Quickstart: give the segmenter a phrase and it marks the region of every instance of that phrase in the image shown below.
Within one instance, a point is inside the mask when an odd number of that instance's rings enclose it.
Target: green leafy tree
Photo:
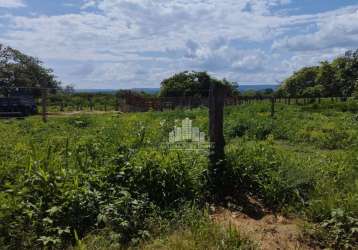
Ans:
[[[71,94],[75,93],[75,89],[74,85],[68,85],[63,88],[63,92],[66,94]]]
[[[205,97],[209,95],[210,86],[212,82],[220,82],[228,87],[229,90],[229,94],[233,95],[238,93],[238,84],[230,82],[225,79],[221,81],[213,78],[205,72],[194,72],[184,71],[162,81],[161,84],[160,97],[168,97],[191,96],[200,96]]]
[[[352,96],[356,99],[358,99],[358,79],[356,82],[354,91]]]
[[[26,87],[29,89],[22,89],[22,92],[27,92],[32,94],[36,96],[40,96],[40,90],[35,88],[45,87],[54,89],[54,91],[60,87],[60,82],[56,80],[52,70],[47,68],[43,67],[43,63],[38,59],[24,54],[17,50],[0,44],[0,92],[6,95],[10,94],[20,87]]]
[[[275,91],[274,95],[275,93],[275,96],[283,98],[287,98],[290,97],[288,93],[283,87],[283,85],[282,85]]]
[[[346,96],[351,96],[354,90],[356,81],[358,78],[358,48],[355,52],[351,51],[346,52],[345,56],[339,57],[332,62],[332,66],[334,67],[335,71],[335,76],[337,80],[337,83],[340,95],[343,96],[348,97]]]
[[[316,79],[318,72],[318,68],[319,67],[316,66],[312,67],[306,67],[296,72],[290,77],[284,81],[283,85],[281,85],[280,89],[281,93],[282,91],[286,92],[288,97],[299,97],[304,96],[304,89],[315,86]]]
[[[341,56],[337,58],[330,63],[326,61],[322,62],[319,66],[307,67],[301,69],[285,80],[277,91],[280,96],[293,97],[311,96],[314,94],[323,97],[347,97],[352,96],[355,90],[355,85],[358,78],[358,49],[355,51],[347,51],[344,56]]]
[[[325,88],[321,85],[316,85],[314,86],[305,88],[302,92],[302,96],[305,97],[313,98],[316,97],[321,97],[324,89]]]
[[[340,96],[338,82],[336,78],[336,73],[334,68],[329,62],[325,61],[321,63],[318,72],[316,80],[316,84],[321,86],[323,87],[322,92],[322,96]]]

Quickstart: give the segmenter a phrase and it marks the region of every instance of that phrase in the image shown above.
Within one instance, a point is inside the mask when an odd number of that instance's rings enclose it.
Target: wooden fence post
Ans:
[[[120,106],[119,102],[119,98],[120,97],[116,96],[115,105],[115,111],[119,111],[118,112],[120,111],[120,107],[119,104]]]
[[[271,97],[271,117],[274,117],[275,111],[275,97]]]
[[[41,89],[42,95],[41,101],[42,103],[42,118],[43,122],[47,123],[46,122],[48,121],[47,116],[47,90],[48,92],[47,88],[43,88]]]
[[[212,83],[210,88],[209,97],[209,134],[211,146],[210,148],[209,163],[209,178],[213,188],[213,192],[219,192],[224,191],[224,182],[223,178],[225,174],[224,166],[225,155],[224,151],[225,143],[223,131],[224,113],[224,104],[226,93],[226,87],[218,83]]]
[[[93,110],[93,97],[91,96],[88,97],[89,106],[91,113]]]
[[[223,123],[224,101],[226,91],[225,87],[215,83],[213,83],[210,89],[209,100],[209,130],[210,142],[212,143],[212,147],[214,155],[221,157],[223,155],[225,143],[224,139],[223,130]]]
[[[61,100],[60,107],[60,112],[64,112],[64,102],[65,101]]]

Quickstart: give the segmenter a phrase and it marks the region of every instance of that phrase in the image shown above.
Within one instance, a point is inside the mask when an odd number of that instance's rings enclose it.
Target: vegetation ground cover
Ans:
[[[255,244],[233,230],[219,228],[210,222],[206,213],[206,202],[211,199],[207,181],[207,155],[193,151],[173,151],[157,146],[168,139],[168,134],[173,128],[176,121],[189,117],[200,130],[208,132],[208,112],[205,107],[191,110],[121,114],[104,114],[51,117],[47,124],[42,123],[40,117],[31,117],[24,120],[1,120],[0,125],[0,244],[3,248],[15,249],[48,247],[53,248],[63,248],[73,246],[88,248],[97,244],[104,249],[110,247],[117,248],[138,247],[150,249],[159,245],[164,249],[175,248],[180,240],[184,239],[189,249],[211,248],[227,249],[254,248]],[[339,248],[353,248],[357,242],[358,214],[358,120],[353,108],[342,109],[343,104],[322,100],[321,104],[293,105],[277,104],[275,118],[270,117],[270,104],[265,102],[225,108],[225,131],[226,147],[225,184],[231,192],[231,203],[235,203],[235,209],[245,209],[238,194],[254,197],[272,211],[302,218],[308,223],[305,229],[306,239],[326,247]],[[356,101],[349,101],[348,107],[356,107]],[[110,245],[102,246],[104,238]],[[190,221],[196,221],[199,226],[195,227]],[[227,242],[221,246],[218,242]]]

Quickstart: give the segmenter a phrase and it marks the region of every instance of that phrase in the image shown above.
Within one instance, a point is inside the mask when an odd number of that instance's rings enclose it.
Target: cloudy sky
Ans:
[[[159,86],[161,80],[177,72],[185,70],[205,70],[220,78],[225,77],[232,81],[252,83],[275,83],[282,80],[295,70],[303,66],[315,64],[323,60],[329,60],[347,50],[358,47],[358,0],[55,0],[0,0],[0,43],[16,48],[30,55],[38,57],[49,67],[53,68],[58,78],[66,84],[73,84],[79,88],[113,88],[154,87]]]

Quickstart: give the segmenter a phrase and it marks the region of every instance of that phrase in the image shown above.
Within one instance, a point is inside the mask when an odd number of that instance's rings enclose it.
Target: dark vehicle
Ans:
[[[11,97],[0,97],[0,117],[20,117],[27,116],[35,114],[37,110],[34,98],[26,96],[13,96]]]

